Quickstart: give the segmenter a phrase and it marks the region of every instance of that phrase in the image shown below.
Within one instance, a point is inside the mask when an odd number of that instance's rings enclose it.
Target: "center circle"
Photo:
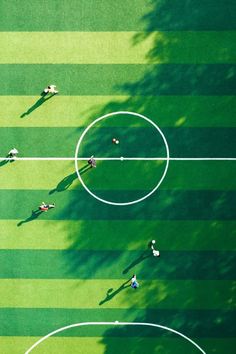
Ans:
[[[131,205],[140,202],[144,200],[153,194],[158,188],[161,184],[165,177],[168,169],[169,163],[169,149],[167,141],[163,133],[159,127],[150,119],[141,114],[135,112],[123,111],[119,111],[117,112],[113,112],[102,116],[94,120],[83,132],[77,144],[75,152],[75,166],[76,172],[81,183],[85,190],[92,196],[98,200],[102,202],[110,205],[123,206]],[[117,202],[108,200],[100,197],[90,190],[82,178],[81,174],[79,170],[77,161],[81,159],[78,157],[82,142],[87,132],[97,123],[107,118],[116,116],[118,115],[128,115],[138,117],[144,120],[149,123],[157,130],[161,137],[165,147],[166,154],[166,158],[159,158],[157,157],[152,160],[165,160],[166,164],[163,172],[160,179],[152,190],[140,198],[126,202]],[[125,156],[123,156],[118,159],[122,162],[116,162],[119,163],[123,163],[125,160]],[[133,160],[130,157],[129,160]],[[93,157],[96,159],[96,156]],[[146,159],[148,160],[148,156]],[[137,158],[133,158],[134,160]],[[142,159],[145,160],[145,158]]]

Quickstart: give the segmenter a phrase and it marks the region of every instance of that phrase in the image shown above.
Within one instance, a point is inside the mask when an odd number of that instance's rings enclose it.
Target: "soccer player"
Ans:
[[[137,289],[135,288],[139,287],[139,283],[137,282],[136,275],[134,274],[131,279],[131,284],[130,284],[132,288]]]
[[[46,94],[49,93],[56,94],[60,91],[56,90],[56,85],[50,85],[44,89],[44,93]]]
[[[96,168],[96,162],[94,158],[94,156],[90,156],[92,157],[88,160],[88,164],[92,167],[90,168]]]
[[[7,156],[10,158],[16,159],[18,153],[19,153],[17,149],[15,148],[14,148],[10,150]]]
[[[39,210],[42,211],[48,212],[46,211],[50,210],[48,209],[55,208],[55,203],[51,204],[45,204],[43,201],[39,207]]]
[[[155,256],[159,257],[160,256],[160,252],[157,250],[155,250],[154,245],[156,242],[157,241],[153,240],[151,242],[151,247],[153,254],[153,256]]]

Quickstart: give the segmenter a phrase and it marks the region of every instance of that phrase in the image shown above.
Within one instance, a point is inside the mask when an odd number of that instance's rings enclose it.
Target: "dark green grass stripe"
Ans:
[[[218,30],[235,29],[235,2],[231,0],[206,0],[202,3],[197,0],[191,0],[184,3],[177,0],[159,1],[148,2],[144,0],[134,0],[131,2],[127,0],[118,0],[114,2],[107,0],[102,0],[98,1],[94,0],[71,0],[67,2],[60,0],[54,0],[53,2],[32,0],[29,7],[28,1],[23,0],[19,2],[2,0],[0,4],[0,11],[1,15],[0,28],[1,31],[93,31],[156,30]]]
[[[234,122],[234,118],[236,115],[236,101],[234,96],[168,96],[133,96],[126,99],[120,100],[111,97],[110,101],[104,103],[104,105],[100,104],[100,110],[96,106],[91,108],[87,114],[89,113],[89,117],[98,116],[98,111],[100,116],[104,115],[111,112],[120,111],[128,111],[141,113],[152,119],[157,124],[161,127],[173,126],[177,127],[181,126],[198,127],[223,127],[235,126]]]
[[[217,3],[213,0],[207,0],[203,2],[199,2],[198,0],[191,0],[186,2],[182,2],[178,0],[168,0],[164,1],[152,1],[154,5],[153,9],[143,18],[147,24],[147,30],[152,31],[161,28],[169,30],[171,29],[180,30],[193,30],[193,28],[200,30],[201,29],[211,30],[215,27],[222,30],[227,28],[231,29],[235,28],[236,13],[235,2],[232,0],[217,0]]]
[[[137,204],[122,207],[109,205],[102,203],[91,196],[84,190],[72,191],[67,191],[50,196],[46,190],[0,190],[0,219],[22,219],[23,223],[32,222],[37,217],[31,216],[31,210],[37,208],[42,200],[50,202],[56,202],[56,208],[48,212],[38,216],[38,219],[47,220],[131,220],[231,220],[236,219],[236,203],[235,205],[236,191],[227,192],[223,191],[180,191],[162,190],[158,191],[146,200]],[[134,200],[137,195],[136,191],[126,192],[127,198]],[[109,200],[110,195],[110,191],[104,191],[103,196]],[[116,193],[118,200],[120,192],[113,192],[113,197]]]
[[[12,278],[35,279],[105,279],[128,279],[135,273],[139,274],[140,283],[142,279],[178,279],[183,280],[188,279],[195,280],[231,280],[235,278],[236,270],[236,252],[223,252],[213,251],[197,252],[191,251],[171,252],[163,251],[158,261],[149,250],[145,252],[127,251],[123,252],[115,251],[86,251],[70,250],[66,251],[50,250],[0,250],[0,277],[4,279]]]
[[[37,95],[50,83],[56,83],[62,95],[141,95],[145,96],[168,95],[232,95],[236,94],[236,80],[235,76],[236,66],[229,64],[204,64],[198,65],[176,64],[144,65],[124,65],[120,64],[90,65],[68,65],[64,64],[60,65],[34,64],[29,65],[19,64],[2,64],[0,67],[0,95]]]
[[[160,135],[154,128],[116,127],[91,129],[85,136],[81,145],[79,157],[87,157],[93,155],[99,157],[118,157],[122,156],[127,157],[166,157],[166,152],[163,140]],[[16,146],[20,153],[20,157],[74,157],[76,146],[81,135],[85,128],[0,128],[0,156],[5,156],[11,146]],[[161,128],[164,134],[168,143],[171,157],[236,157],[236,128]],[[114,148],[110,142],[114,136],[120,138],[120,144]]]
[[[111,154],[118,156],[137,157],[153,157],[162,156],[166,157],[166,148],[160,134],[153,128],[146,128],[123,127],[119,128],[107,128],[91,129],[86,135],[83,140],[80,151],[81,156],[111,156]],[[161,128],[166,138],[170,151],[170,157],[236,157],[236,129],[230,128]],[[109,148],[112,136],[119,137],[121,144],[114,150]]]
[[[177,330],[193,338],[201,337],[206,338],[213,337],[234,337],[236,333],[234,323],[236,311],[216,311],[212,310],[198,311],[191,310],[187,311],[169,310],[143,310],[131,309],[127,310],[115,309],[35,309],[7,309],[0,309],[0,331],[2,336],[43,336],[54,330],[70,324],[83,322],[96,321],[129,321],[157,323]],[[82,336],[86,337],[95,336],[121,337],[136,336],[140,336],[140,329],[134,327],[122,330],[121,328],[96,326],[92,327],[77,328],[62,332],[60,336]],[[142,336],[153,337],[165,336],[168,334],[154,328],[141,328]]]
[[[5,127],[81,127],[89,124],[96,118],[115,111],[128,111],[141,113],[153,120],[160,127],[236,127],[235,117],[236,115],[236,103],[235,96],[134,96],[130,97],[108,96],[58,96],[44,104],[40,105],[43,100],[39,101],[39,95],[35,96],[0,96],[0,126]],[[29,110],[28,115],[25,115],[25,119],[19,119],[20,115]],[[129,126],[116,123],[112,126]],[[136,127],[141,126],[138,123]]]

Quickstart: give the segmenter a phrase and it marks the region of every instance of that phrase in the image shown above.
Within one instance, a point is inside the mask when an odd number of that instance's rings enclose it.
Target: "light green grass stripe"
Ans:
[[[0,181],[0,189],[36,190],[49,190],[51,200],[55,194],[62,193],[66,190],[79,190],[83,189],[76,174],[73,161],[32,161],[18,161],[1,166]],[[159,189],[168,189],[181,190],[185,189],[194,190],[236,190],[236,161],[171,161],[165,178]],[[126,163],[124,171],[122,162],[118,161],[99,161],[95,173],[89,169],[82,177],[91,190],[105,190],[108,188],[111,190],[151,190],[159,180],[163,170],[162,165],[158,166],[158,162],[130,161]],[[82,161],[79,166],[86,166],[87,162]],[[149,173],[152,169],[156,174]]]
[[[39,96],[0,96],[0,127],[81,127],[86,126],[98,117],[104,114],[114,111],[124,110],[142,113],[151,119],[161,127],[181,126],[192,127],[236,127],[236,99],[232,96],[169,96],[147,97],[135,96],[131,97],[127,96],[59,96],[47,101],[35,109],[25,118],[22,119],[19,117],[38,101]]]
[[[0,180],[0,189],[42,189],[50,191],[56,188],[59,182],[63,180],[67,176],[75,173],[74,161],[28,161],[17,161],[17,163],[9,163],[1,167]],[[69,189],[83,189],[79,182],[78,178],[74,174],[71,185],[69,183]],[[30,175],[33,178],[29,178]],[[11,178],[7,177],[11,176]],[[66,190],[66,184],[65,187]]]
[[[221,309],[231,310],[236,308],[236,302],[234,296],[234,281],[205,281],[189,280],[185,281],[181,280],[175,281],[144,281],[140,280],[140,285],[145,293],[149,292],[149,297],[143,296],[142,291],[137,295],[130,294],[130,289],[129,282],[124,285],[124,279],[107,280],[103,279],[83,280],[44,280],[1,279],[0,296],[0,307],[15,308],[62,308],[66,309],[81,308],[113,308],[121,308],[125,309],[131,306],[141,309],[149,308],[166,309]],[[107,299],[107,291],[112,288],[110,297],[109,295]],[[49,266],[53,267],[53,263]]]
[[[110,250],[146,250],[148,243],[154,237],[157,241],[157,247],[162,251],[168,250],[173,251],[197,251],[201,250],[230,251],[235,250],[236,222],[230,221],[144,221],[146,220],[130,221],[125,220],[117,221],[67,221],[37,220],[25,224],[24,227],[17,227],[18,220],[0,220],[0,249],[9,249],[56,250],[75,249],[96,251],[101,250],[105,251]],[[104,237],[98,237],[98,235],[108,235],[104,243]],[[140,230],[142,230],[142,236],[140,239]],[[125,238],[120,236],[125,234]]]
[[[35,354],[43,354],[47,353],[54,354],[67,354],[75,353],[75,349],[77,354],[104,354],[108,348],[113,349],[114,350],[107,353],[120,353],[120,348],[122,348],[122,352],[131,353],[129,350],[131,350],[139,344],[139,353],[143,353],[142,350],[151,349],[150,353],[155,354],[166,353],[175,354],[195,354],[197,353],[195,349],[191,353],[191,347],[187,346],[184,352],[186,343],[180,338],[169,338],[161,337],[155,338],[151,337],[147,338],[142,337],[137,340],[137,337],[106,337],[108,338],[100,337],[51,337],[34,350]],[[236,345],[236,339],[226,338],[190,338],[193,340],[205,350],[207,354],[219,354],[232,353]],[[22,354],[42,337],[20,337],[10,336],[8,337],[0,337],[0,352],[6,354]]]
[[[236,31],[212,31],[182,32],[154,32],[150,33],[140,32],[0,32],[0,45],[1,49],[0,60],[0,64],[61,64],[65,63],[70,64],[145,64],[151,61],[156,64],[161,63],[178,63],[182,64],[197,63],[234,63],[236,56]]]
[[[0,63],[23,64],[118,64],[144,64],[148,62],[146,55],[151,49],[153,44],[153,37],[148,37],[146,41],[141,41],[136,45],[132,44],[136,32],[6,32],[0,34],[0,44],[1,48]]]

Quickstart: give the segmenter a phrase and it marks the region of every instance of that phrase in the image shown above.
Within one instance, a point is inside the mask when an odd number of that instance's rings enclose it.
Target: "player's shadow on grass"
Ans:
[[[67,190],[72,184],[75,179],[77,179],[77,173],[75,172],[71,174],[62,179],[55,188],[50,191],[49,194],[52,194],[56,192],[61,192]]]
[[[9,162],[10,162],[7,158],[6,159],[1,161],[0,163],[0,167],[4,166],[5,165]]]
[[[78,180],[77,172],[75,172],[71,174],[62,179],[55,188],[50,191],[49,190],[49,194],[52,194],[56,192],[62,192],[68,189],[73,183],[77,178]],[[79,171],[80,175],[81,175],[89,170],[92,167],[88,164],[84,165]]]
[[[30,114],[44,103],[48,100],[52,98],[55,94],[47,95],[44,93],[42,93],[40,98],[29,108],[26,112],[22,113],[20,117],[23,118],[28,115]]]
[[[86,165],[79,169],[79,174],[81,175],[85,173],[89,170],[91,169],[91,165],[87,164]]]
[[[151,251],[144,251],[141,255],[129,264],[127,268],[124,269],[122,273],[125,274],[134,267],[145,260],[146,259],[152,256],[152,255]]]
[[[3,159],[0,163],[0,167],[1,167],[7,164],[8,163],[12,163],[16,160],[13,158],[11,159],[9,155],[7,155],[4,160]]]
[[[129,287],[130,287],[130,285],[126,285],[130,282],[131,279],[130,279],[126,281],[119,287],[119,288],[113,291],[113,288],[108,289],[107,293],[106,294],[106,298],[103,300],[99,302],[99,306],[100,306],[109,301],[119,293],[123,290]]]
[[[38,209],[36,210],[32,210],[32,214],[27,218],[24,220],[20,221],[17,225],[18,227],[25,223],[31,222],[32,221],[38,218],[38,217],[44,212]]]

